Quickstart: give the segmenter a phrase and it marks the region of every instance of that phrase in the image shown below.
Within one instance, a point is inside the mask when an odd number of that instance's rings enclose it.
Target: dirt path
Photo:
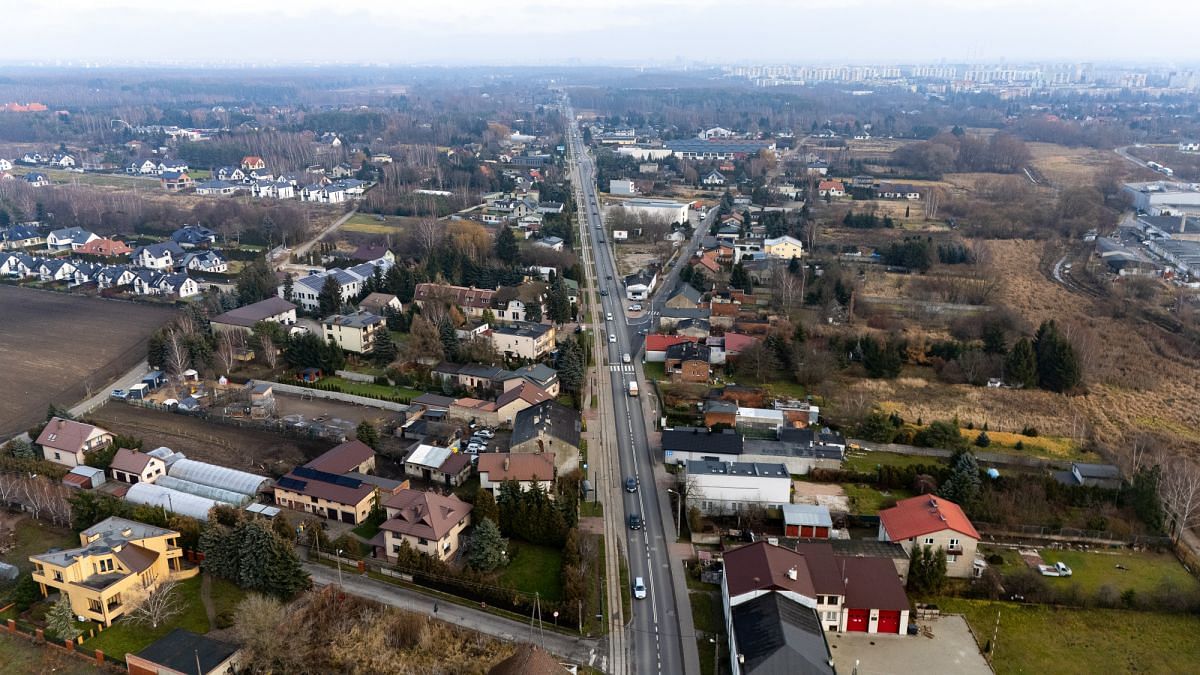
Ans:
[[[216,613],[214,604],[211,597],[211,576],[205,572],[202,576],[200,592],[200,597],[205,609],[210,628],[216,628]]]

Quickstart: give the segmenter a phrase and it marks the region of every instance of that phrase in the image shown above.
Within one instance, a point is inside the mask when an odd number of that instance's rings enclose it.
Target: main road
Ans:
[[[647,598],[633,600],[632,621],[626,625],[624,641],[628,667],[640,675],[654,673],[698,673],[699,665],[691,614],[680,559],[671,560],[671,545],[677,538],[674,519],[664,487],[660,493],[657,477],[667,477],[649,443],[647,421],[641,404],[644,399],[627,394],[631,380],[645,393],[644,378],[637,354],[641,336],[627,323],[623,306],[624,298],[614,259],[606,240],[594,180],[594,166],[585,149],[570,105],[564,104],[571,147],[585,239],[582,244],[592,255],[596,285],[602,292],[595,321],[604,338],[605,352],[596,354],[596,367],[604,370],[596,381],[609,389],[601,397],[604,451],[616,450],[618,463],[605,479],[609,481],[633,478],[639,486],[633,491],[620,489],[623,514],[611,502],[606,508],[606,519],[618,518],[617,528],[624,533],[624,548],[627,552],[630,579],[642,578],[647,588]],[[631,529],[628,524],[633,515],[641,522],[639,529]],[[609,484],[609,494],[617,494]]]

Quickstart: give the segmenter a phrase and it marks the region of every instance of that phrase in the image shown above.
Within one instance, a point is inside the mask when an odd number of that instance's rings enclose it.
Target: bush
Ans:
[[[1026,426],[1021,430],[1021,435],[1029,437],[1038,437],[1038,430],[1034,427],[1030,426]]]

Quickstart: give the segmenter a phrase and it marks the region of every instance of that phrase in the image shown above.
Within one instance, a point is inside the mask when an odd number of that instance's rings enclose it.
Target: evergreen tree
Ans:
[[[586,363],[582,348],[573,340],[567,340],[563,344],[559,359],[559,379],[562,387],[566,392],[575,393],[581,391],[586,372]]]
[[[1061,393],[1078,385],[1080,380],[1080,368],[1078,358],[1070,342],[1061,335],[1054,320],[1047,320],[1041,324],[1035,336],[1034,347],[1037,359],[1038,383],[1041,388]]]
[[[236,281],[236,287],[239,303],[245,305],[260,301],[275,294],[277,283],[274,273],[267,264],[265,260],[260,258],[243,268]]]
[[[294,302],[294,275],[289,272],[286,276],[283,285],[284,294],[283,297],[288,302]]]
[[[1022,338],[1014,344],[1012,349],[1005,361],[1005,381],[1011,384],[1031,388],[1036,386],[1038,382],[1038,372],[1037,359],[1031,342],[1027,338]]]
[[[560,325],[570,320],[571,316],[571,305],[568,292],[564,281],[560,278],[556,278],[550,287],[548,297],[548,308],[550,319],[557,324]]]
[[[479,522],[474,531],[467,554],[467,562],[472,568],[482,572],[491,572],[505,563],[505,543],[498,527],[490,518],[483,518]]]
[[[753,283],[749,275],[746,271],[743,264],[740,262],[733,267],[730,278],[730,286],[737,289],[742,290],[747,293],[753,293]]]
[[[881,343],[872,337],[868,336],[861,339],[862,359],[867,375],[872,378],[880,378],[893,379],[900,374],[902,367],[902,358],[900,344],[897,339],[890,339],[885,343]]]
[[[980,469],[974,455],[968,451],[963,451],[956,454],[953,460],[951,472],[938,491],[939,495],[959,505],[965,510],[969,510],[979,497],[981,489]]]
[[[453,361],[457,358],[458,348],[459,343],[455,329],[448,317],[443,317],[438,326],[439,339],[442,345],[444,354],[447,359]]]
[[[375,362],[382,365],[386,365],[394,361],[398,353],[398,349],[392,339],[389,331],[390,325],[376,334],[370,354],[371,359]],[[395,315],[395,311],[389,308],[388,313]]]
[[[515,236],[510,227],[502,225],[495,238],[495,248],[497,257],[500,261],[509,266],[515,266],[519,258],[519,246]]]
[[[975,445],[979,447],[984,448],[989,447],[991,442],[986,430],[979,433],[975,440]]]
[[[342,304],[341,286],[334,275],[327,275],[318,294],[318,311],[321,317],[321,319],[340,312]]]
[[[476,493],[473,504],[472,515],[474,519],[480,521],[486,518],[498,523],[500,517],[498,507],[495,499],[491,491],[486,489],[478,489]]]
[[[374,449],[379,444],[379,434],[376,428],[369,421],[364,419],[358,425],[356,429],[356,438],[360,441]]]
[[[947,564],[945,549],[940,548],[934,549],[930,546],[925,546],[914,546],[912,552],[910,560],[910,569],[908,577],[908,591],[920,595],[937,594],[945,584]]]
[[[69,597],[66,593],[61,593],[59,599],[45,615],[47,630],[60,640],[72,640],[82,633],[75,625],[75,615],[72,608]]]

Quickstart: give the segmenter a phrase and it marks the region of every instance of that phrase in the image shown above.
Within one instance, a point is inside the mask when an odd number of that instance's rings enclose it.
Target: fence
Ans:
[[[147,400],[126,400],[129,405],[201,419],[205,421],[243,429],[249,429],[276,433],[302,440],[330,440],[342,443],[347,437],[347,433],[353,431],[353,426],[346,428],[337,425],[314,422],[305,422],[301,419],[290,420],[286,419],[257,419],[223,414],[215,408],[207,410],[185,411],[173,406],[167,406]]]
[[[22,622],[19,627],[17,619],[7,619],[5,633],[16,638],[24,638],[34,645],[66,655],[70,655],[89,663],[105,672],[118,673],[126,672],[125,663],[107,655],[102,650],[88,650],[78,649],[78,645],[84,640],[83,635],[76,639],[65,641],[61,644],[46,640],[43,629]]]
[[[1054,528],[1032,525],[1020,525],[1004,526],[982,522],[974,522],[976,529],[982,534],[992,538],[1035,538],[1068,543],[1083,543],[1104,546],[1133,546],[1160,549],[1168,549],[1172,547],[1172,541],[1168,536],[1122,535],[1107,531],[1087,530],[1071,528]]]
[[[375,376],[368,374],[345,370],[336,370],[335,375],[349,381],[365,383],[374,383],[376,379]]]
[[[1069,462],[1048,459],[1036,457],[984,451],[977,448],[972,448],[972,453],[979,461],[995,464],[1039,468],[1069,468]],[[848,441],[859,445],[864,449],[870,451],[905,455],[944,458],[951,458],[955,451],[939,448],[930,448],[899,444],[890,444],[878,443],[857,439],[848,439]]]
[[[369,407],[373,407],[396,412],[407,412],[411,407],[406,403],[396,402],[313,387],[271,382],[272,386],[276,393],[282,393],[297,396],[333,400]]]

